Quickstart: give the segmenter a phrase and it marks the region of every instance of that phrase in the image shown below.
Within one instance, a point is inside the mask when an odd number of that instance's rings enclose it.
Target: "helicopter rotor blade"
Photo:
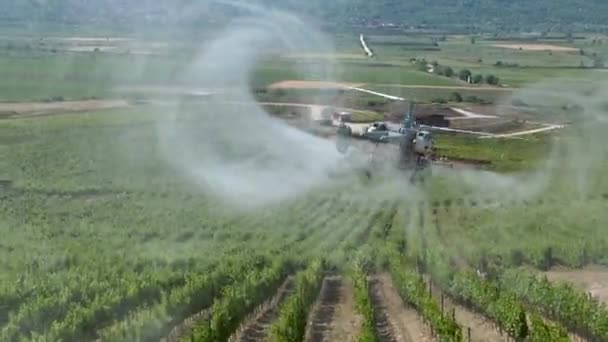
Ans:
[[[420,128],[428,129],[429,130],[440,131],[451,132],[468,134],[484,136],[491,137],[495,136],[495,134],[477,131],[472,131],[459,129],[443,127],[424,125],[420,124]]]
[[[348,89],[371,94],[383,97],[388,99],[401,101],[405,101],[405,99],[400,97],[390,95],[373,91],[361,88],[353,87],[347,87]]]

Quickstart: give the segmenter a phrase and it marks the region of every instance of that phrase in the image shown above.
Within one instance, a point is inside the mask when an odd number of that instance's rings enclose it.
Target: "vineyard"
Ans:
[[[588,177],[594,188],[582,196],[569,196],[571,189],[557,176],[546,192],[532,198],[520,199],[499,193],[481,193],[441,173],[415,190],[395,176],[362,181],[357,175],[344,177],[276,204],[248,210],[237,209],[189,183],[163,162],[156,149],[158,138],[153,124],[159,117],[152,111],[112,110],[104,113],[0,121],[0,165],[11,186],[0,190],[0,341],[395,341],[608,341],[608,307],[583,288],[545,277],[546,272],[559,267],[575,271],[591,265],[608,265],[608,239],[605,233],[608,189],[602,186],[600,170]]]

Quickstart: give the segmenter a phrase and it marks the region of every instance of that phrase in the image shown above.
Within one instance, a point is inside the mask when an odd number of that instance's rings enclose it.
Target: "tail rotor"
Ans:
[[[349,148],[351,144],[352,134],[352,129],[348,125],[341,124],[337,131],[336,148],[340,153],[345,154],[347,153]]]

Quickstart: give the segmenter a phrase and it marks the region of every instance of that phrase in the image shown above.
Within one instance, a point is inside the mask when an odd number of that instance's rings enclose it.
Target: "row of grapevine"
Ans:
[[[227,258],[214,268],[211,272],[190,274],[187,278],[184,286],[176,288],[169,292],[164,293],[162,300],[158,305],[142,310],[134,311],[124,320],[117,321],[112,325],[102,329],[99,333],[103,340],[139,340],[143,335],[157,340],[168,334],[171,328],[193,314],[212,306],[214,298],[222,295],[222,290],[232,284],[237,283],[250,274],[268,267],[270,261],[265,257],[252,255],[248,253],[242,253]]]
[[[87,275],[82,274],[82,279],[90,279],[88,284],[78,281],[66,286],[60,292],[54,292],[50,288],[41,290],[20,306],[18,310],[11,313],[7,324],[1,331],[2,339],[13,340],[21,336],[45,334],[57,339],[66,339],[84,336],[90,332],[94,326],[100,323],[109,321],[131,308],[143,303],[149,303],[159,299],[163,290],[179,286],[184,283],[184,275],[177,272],[165,272],[160,269],[159,273],[148,272],[143,275],[116,272],[114,279],[100,277],[94,272]]]
[[[200,323],[195,329],[193,334],[190,339],[192,341],[209,342],[214,341],[226,341],[249,312],[273,295],[292,269],[291,264],[286,260],[281,258],[275,260],[272,267],[261,270],[250,274],[241,282],[227,287],[224,291],[224,296],[220,299],[216,300],[211,310],[211,315],[210,319]]]
[[[501,280],[501,285],[508,288],[516,294],[518,298],[540,311],[545,316],[561,323],[571,330],[594,340],[608,340],[608,308],[598,301],[588,297],[585,293],[577,290],[567,283],[552,283],[545,277],[539,277],[515,270],[505,272]]]
[[[180,233],[174,229],[167,235],[160,229],[136,230],[126,226],[116,230],[116,234],[128,237],[127,243],[121,240],[121,244],[134,243],[133,249],[144,251],[148,242],[154,245],[154,250],[146,251],[132,258],[128,253],[129,248],[116,248],[105,244],[101,247],[81,246],[78,236],[90,233],[93,237],[105,236],[107,231],[88,232],[80,226],[51,229],[46,222],[57,218],[46,214],[34,213],[29,217],[42,221],[38,226],[24,228],[30,233],[50,239],[62,239],[71,234],[66,250],[55,254],[47,254],[37,250],[32,255],[40,254],[45,257],[33,257],[24,265],[9,265],[15,274],[7,277],[0,287],[0,338],[9,340],[42,336],[52,339],[72,339],[83,340],[93,338],[97,330],[103,329],[129,317],[132,313],[161,305],[168,304],[160,320],[174,322],[184,315],[193,313],[192,307],[199,307],[196,301],[179,302],[166,298],[172,293],[182,293],[187,296],[191,284],[200,282],[201,274],[209,273],[223,255],[222,251],[234,248],[234,243],[221,247],[205,248],[214,241],[199,242],[196,254],[180,250],[179,257],[167,256],[162,252],[157,253],[159,236],[166,240],[176,238],[175,248],[182,246],[183,239],[192,238],[189,231]],[[250,222],[240,218],[231,221],[238,228],[270,221]],[[77,209],[69,211],[71,204],[79,201],[69,200],[65,205],[60,199],[52,198],[69,208],[60,211],[79,213]],[[205,224],[213,227],[227,220],[215,218],[206,220]],[[141,219],[139,211],[129,216],[134,222]],[[277,240],[278,236],[269,234],[264,241]],[[101,206],[106,201],[95,201],[92,205]],[[206,238],[204,228],[197,237]],[[230,234],[237,235],[239,230],[234,229]],[[287,219],[282,216],[278,218],[274,214],[273,219]],[[174,301],[180,307],[170,307]],[[295,241],[295,237],[290,236],[288,241]],[[109,213],[116,214],[116,210],[104,212]],[[53,243],[47,245],[54,250]]]
[[[311,308],[320,290],[323,278],[323,273],[326,267],[324,260],[314,260],[304,271],[300,272],[296,275],[296,288],[294,294],[287,299],[281,307],[279,317],[274,323],[271,328],[271,337],[278,342],[289,342],[302,341],[305,335],[308,315]]]
[[[441,341],[461,341],[463,336],[462,329],[453,317],[442,313],[440,306],[437,302],[428,292],[425,284],[421,276],[403,260],[402,256],[396,250],[390,250],[386,256],[391,276],[396,287],[403,300],[411,304],[430,325],[434,332]]]
[[[512,338],[521,339],[527,338],[531,341],[570,341],[567,332],[560,326],[548,323],[535,313],[527,315],[525,309],[513,292],[509,289],[501,289],[493,281],[481,279],[477,274],[469,272],[460,272],[455,274],[448,291],[451,296],[465,305],[482,313],[495,322],[502,330],[507,332]]]
[[[514,295],[510,294],[505,291],[501,291],[491,282],[482,280],[478,275],[470,272],[458,272],[454,276],[447,291],[452,297],[467,307],[472,308],[482,313],[495,322],[499,326],[501,330],[506,331],[512,338],[523,338],[527,336],[529,328],[527,322],[526,314],[523,306]]]
[[[528,342],[544,342],[548,341],[555,342],[569,342],[570,338],[565,330],[560,326],[546,322],[537,314],[534,313],[529,316],[531,327],[531,331],[528,337]]]
[[[125,320],[119,321],[102,331],[102,336],[109,340],[117,339],[124,340],[138,340],[141,334],[152,335],[154,339],[161,336],[166,336],[170,328],[204,309],[211,311],[213,299],[222,296],[223,286],[238,283],[249,270],[254,269],[241,261],[235,260],[229,264],[234,265],[242,265],[246,268],[226,270],[227,260],[232,258],[226,258],[215,268],[224,270],[223,274],[228,275],[232,282],[219,286],[218,282],[210,277],[210,273],[197,275],[196,281],[188,282],[188,286],[177,289],[163,297],[163,301],[154,307],[134,312]],[[297,259],[303,259],[298,254],[302,252],[302,243],[289,249],[284,248],[301,239],[295,234],[270,247],[270,254],[275,258],[279,258],[285,250],[297,255]],[[321,234],[317,231],[313,230],[310,235],[304,237],[306,242]],[[298,224],[298,229],[305,227],[304,222],[311,223],[310,219],[302,218]],[[246,259],[251,259],[251,252],[236,253]],[[306,206],[295,211],[301,215],[309,210]],[[329,201],[325,205],[332,205],[339,201]],[[280,226],[279,222],[272,225]],[[318,226],[324,220],[319,220]],[[190,323],[185,331],[190,329]],[[294,247],[297,247],[296,252],[294,253]]]
[[[376,323],[373,306],[371,301],[370,292],[370,285],[365,271],[360,263],[356,263],[353,268],[352,273],[352,277],[354,285],[354,294],[357,310],[363,317],[363,322],[358,340],[360,342],[377,342],[378,340],[375,330]]]

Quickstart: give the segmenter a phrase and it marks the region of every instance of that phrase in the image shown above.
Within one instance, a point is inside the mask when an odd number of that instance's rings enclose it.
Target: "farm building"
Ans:
[[[444,115],[436,114],[430,114],[432,115],[418,117],[417,115],[416,117],[416,121],[421,124],[426,125],[440,127],[449,127],[450,121],[446,119]]]
[[[420,104],[415,106],[414,110],[414,114],[416,121],[422,124],[443,127],[449,127],[450,121],[446,118],[463,116],[461,114],[446,106],[436,105]],[[403,120],[408,111],[408,105],[399,103],[400,104],[393,104],[389,110],[389,114],[388,117],[390,121],[399,122]]]

